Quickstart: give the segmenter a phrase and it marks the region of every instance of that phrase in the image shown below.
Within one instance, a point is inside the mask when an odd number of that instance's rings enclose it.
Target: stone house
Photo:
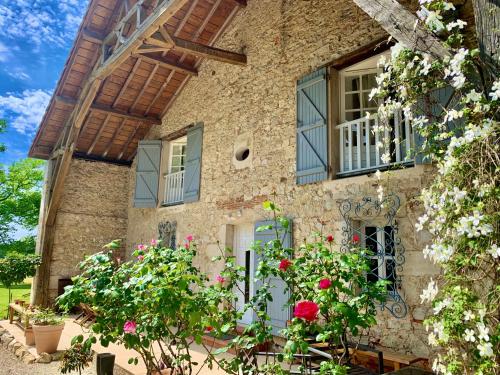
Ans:
[[[54,300],[69,278],[79,273],[77,266],[84,256],[101,250],[103,244],[117,238],[123,239],[122,257],[128,258],[136,245],[159,237],[170,244],[181,243],[187,234],[194,234],[200,246],[199,264],[213,278],[219,272],[209,263],[220,245],[233,248],[239,263],[253,273],[253,254],[247,251],[250,243],[267,235],[255,233],[255,227],[266,218],[261,203],[272,198],[294,223],[290,241],[297,245],[315,231],[333,234],[340,249],[354,232],[360,235],[362,243],[379,253],[371,261],[374,270],[366,277],[392,280],[388,303],[381,307],[379,323],[371,332],[372,340],[400,352],[426,356],[430,354],[422,321],[426,311],[420,304],[420,292],[437,269],[422,257],[422,249],[429,238],[413,229],[422,209],[416,197],[432,176],[432,166],[426,164],[413,152],[419,143],[408,120],[400,113],[395,113],[391,137],[400,141],[393,142],[391,163],[382,163],[376,144],[378,136],[372,132],[377,117],[366,119],[366,112],[375,112],[376,104],[368,98],[378,71],[377,62],[381,55],[390,55],[387,31],[351,0],[177,0],[151,1],[92,0],[29,155],[49,160],[37,248],[44,258],[33,287],[33,301],[40,304]],[[276,329],[285,324],[290,312],[282,310],[278,292],[271,310]],[[385,185],[385,207],[380,209],[377,189],[383,180]],[[377,169],[392,171],[380,180],[373,174]],[[251,296],[253,284],[243,286]],[[252,318],[248,316],[240,323],[247,324]]]

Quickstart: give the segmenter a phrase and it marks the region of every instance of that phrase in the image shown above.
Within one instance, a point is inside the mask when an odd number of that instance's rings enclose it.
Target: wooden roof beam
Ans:
[[[97,44],[102,44],[104,40],[105,36],[100,34],[100,33],[93,31],[87,28],[84,28],[81,33],[83,38],[88,41]]]
[[[200,57],[204,57],[218,61],[228,63],[239,65],[246,65],[247,61],[247,57],[245,55],[228,51],[213,47],[205,45],[192,41],[173,36],[171,36],[175,44],[174,49],[177,50]]]
[[[109,114],[108,114],[105,119],[99,130],[96,135],[90,147],[86,153],[87,155],[91,154],[96,145],[100,138],[103,132],[109,121],[111,115]]]
[[[232,0],[238,5],[242,7],[246,7],[247,5],[247,0]]]
[[[152,125],[161,125],[161,120],[155,117],[151,116],[143,116],[130,113],[113,108],[105,106],[99,104],[95,104],[90,107],[90,111],[94,113],[98,113],[114,115],[114,116],[136,121],[146,122]]]
[[[183,64],[175,63],[166,61],[160,58],[151,56],[146,56],[139,53],[135,53],[131,55],[136,58],[140,59],[154,65],[158,64],[159,65],[171,70],[175,70],[184,74],[192,76],[197,76],[198,72],[197,70],[187,66]],[[140,53],[140,50],[136,51]]]
[[[161,124],[161,120],[155,117],[151,116],[143,116],[126,112],[121,110],[106,106],[98,104],[92,104],[89,109],[92,112],[100,113],[109,114],[119,117],[131,120],[146,122],[152,124],[157,125]],[[56,101],[61,102],[68,105],[74,105],[77,103],[74,99],[62,96],[56,96],[55,99]]]

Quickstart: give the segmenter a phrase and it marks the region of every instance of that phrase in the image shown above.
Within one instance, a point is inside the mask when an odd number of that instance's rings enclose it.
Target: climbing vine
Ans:
[[[377,78],[378,87],[370,94],[383,102],[379,108],[380,134],[391,134],[390,118],[395,111],[402,111],[411,121],[423,140],[417,153],[437,166],[434,180],[422,193],[421,198],[425,209],[416,226],[416,231],[429,230],[433,240],[424,250],[424,256],[441,267],[441,275],[430,283],[421,295],[422,303],[432,304],[432,310],[425,322],[430,346],[436,347],[433,371],[443,374],[499,374],[500,348],[500,282],[500,250],[498,246],[500,221],[499,140],[499,116],[500,80],[492,81],[486,77],[497,77],[495,68],[485,62],[479,50],[470,47],[465,38],[466,23],[457,18],[457,11],[452,3],[440,0],[420,0],[420,21],[432,32],[440,37],[450,54],[441,58],[431,56],[424,51],[412,50],[398,43],[392,48],[390,61],[380,61],[383,71]],[[382,160],[391,159],[390,138],[382,138],[378,146],[383,152]],[[443,100],[442,93],[447,91],[451,94]]]

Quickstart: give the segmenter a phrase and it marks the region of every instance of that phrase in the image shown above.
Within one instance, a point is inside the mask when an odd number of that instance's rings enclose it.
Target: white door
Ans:
[[[245,268],[245,280],[239,283],[236,292],[238,296],[238,300],[236,303],[236,309],[243,309],[243,306],[252,298],[254,291],[253,281],[254,269],[254,255],[251,248],[254,238],[254,228],[253,224],[246,224],[235,226],[234,233],[234,250],[237,265]],[[242,324],[247,325],[252,323],[252,310],[246,311],[240,322]]]

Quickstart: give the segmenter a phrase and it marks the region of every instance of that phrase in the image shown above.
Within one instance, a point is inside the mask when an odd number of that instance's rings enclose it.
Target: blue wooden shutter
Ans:
[[[162,140],[145,140],[139,142],[137,154],[136,177],[136,181],[134,199],[134,207],[141,208],[151,208],[157,206],[158,196],[158,190],[160,169]]]
[[[286,284],[280,277],[269,279],[270,286],[271,284],[270,292],[272,296],[272,301],[268,301],[267,312],[271,319],[272,331],[274,335],[279,335],[280,331],[286,327],[287,321],[291,319],[290,309],[287,305],[290,295],[286,288]],[[259,240],[261,246],[270,241],[276,239],[275,229],[257,232],[257,228],[262,226],[275,225],[274,221],[261,221],[255,223],[254,241],[259,245]],[[290,226],[286,233],[282,233],[283,246],[286,248],[292,247],[292,223],[290,219]],[[260,258],[256,253],[254,259],[254,270],[257,270]],[[256,292],[260,288],[261,282],[256,280],[254,288]]]
[[[193,202],[199,200],[200,190],[201,169],[203,134],[203,124],[199,124],[188,130],[187,137],[185,169],[184,186],[184,202]]]
[[[431,92],[426,100],[419,100],[418,105],[425,115],[431,115],[433,118],[438,119],[442,116],[443,108],[447,108],[453,95],[454,91],[450,85],[442,88],[436,89]],[[420,134],[417,130],[414,131],[415,141],[415,164],[429,164],[432,162],[424,153],[426,138]]]
[[[328,176],[328,102],[327,79],[327,71],[325,67],[313,73],[308,75],[297,82],[297,149],[296,162],[297,184],[305,184],[325,180]]]

